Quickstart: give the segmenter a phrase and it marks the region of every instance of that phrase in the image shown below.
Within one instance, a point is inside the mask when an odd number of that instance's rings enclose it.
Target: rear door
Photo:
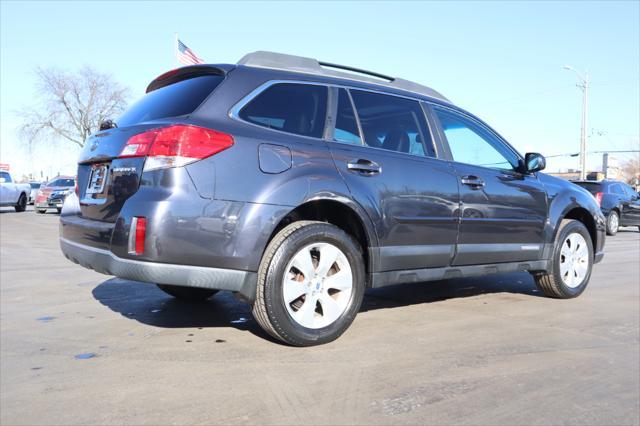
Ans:
[[[519,172],[519,155],[486,126],[472,117],[449,108],[434,106],[433,110],[438,122],[442,137],[447,143],[460,185],[461,215],[457,251],[452,265],[468,265],[509,262],[540,259],[543,248],[543,231],[547,216],[547,197],[544,187],[535,174],[524,174]]]
[[[327,135],[334,143],[329,144],[336,166],[344,178],[355,200],[364,207],[375,225],[379,240],[380,271],[399,270],[447,266],[453,256],[457,234],[458,206],[458,184],[454,171],[448,162],[437,159],[432,137],[421,105],[417,100],[360,90],[334,89],[333,115],[335,124],[332,135]]]

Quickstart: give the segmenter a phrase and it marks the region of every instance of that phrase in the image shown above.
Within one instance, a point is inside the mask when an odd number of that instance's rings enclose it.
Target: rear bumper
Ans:
[[[144,282],[221,290],[227,290],[237,292],[249,299],[254,298],[257,274],[253,272],[228,269],[149,262],[120,258],[108,250],[77,243],[61,237],[60,242],[61,249],[66,258],[87,268],[103,274],[112,275],[131,280]]]

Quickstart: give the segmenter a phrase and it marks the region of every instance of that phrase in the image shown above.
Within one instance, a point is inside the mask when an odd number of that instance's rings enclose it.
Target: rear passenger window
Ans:
[[[611,184],[609,188],[609,192],[612,193],[620,195],[624,195],[624,192],[621,185],[619,184]]]
[[[327,90],[325,86],[302,84],[280,83],[266,89],[247,104],[239,113],[240,118],[254,124],[294,134],[320,138],[323,134],[325,122],[327,99]]]
[[[336,121],[334,132],[333,139],[338,142],[361,145],[362,141],[360,136],[354,111],[348,92],[344,89],[340,89],[339,92]]]
[[[422,108],[417,101],[394,96],[356,90],[350,90],[356,109],[366,145],[378,148],[421,156],[435,157],[435,153]]]

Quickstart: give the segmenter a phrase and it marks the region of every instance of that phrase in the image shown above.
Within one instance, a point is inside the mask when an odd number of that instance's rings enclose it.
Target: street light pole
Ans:
[[[584,77],[574,69],[572,67],[565,65],[564,69],[575,72],[578,77],[580,82],[578,86],[583,92],[582,118],[581,125],[580,152],[580,180],[586,180],[586,150],[588,107],[589,76],[586,72]]]

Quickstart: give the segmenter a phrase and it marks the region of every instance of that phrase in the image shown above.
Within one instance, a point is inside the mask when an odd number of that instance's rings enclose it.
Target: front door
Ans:
[[[441,107],[433,107],[434,112],[440,124],[441,134],[447,142],[453,160],[452,164],[460,182],[461,216],[457,249],[452,265],[467,265],[536,260],[541,259],[543,247],[543,231],[547,216],[547,197],[543,186],[535,174],[520,173],[520,157],[512,148],[480,121],[452,109]]]
[[[621,215],[620,224],[624,226],[640,226],[640,194],[637,192],[629,185],[622,183],[621,186],[626,195],[625,200],[623,203]]]
[[[406,98],[353,89],[349,91],[342,88],[334,91],[333,115],[335,124],[332,135],[327,136],[335,142],[329,144],[336,166],[346,182],[355,200],[363,206],[375,225],[380,244],[377,271],[385,271],[447,266],[453,257],[457,235],[459,198],[457,178],[450,162],[438,160],[422,107],[419,102]]]

